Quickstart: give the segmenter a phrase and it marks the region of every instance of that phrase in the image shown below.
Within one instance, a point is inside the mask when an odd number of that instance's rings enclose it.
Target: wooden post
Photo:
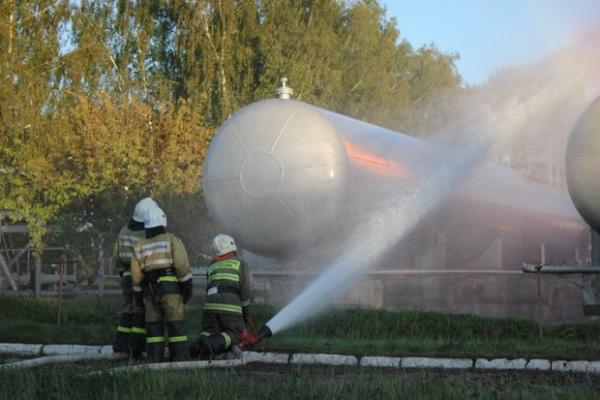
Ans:
[[[64,271],[65,263],[63,258],[59,263],[59,277],[58,298],[58,309],[57,324],[60,325],[61,323],[62,301],[62,291],[64,275]]]
[[[438,244],[440,268],[444,268],[447,267],[447,236],[445,231],[438,233]]]
[[[546,252],[545,245],[543,242],[540,246],[540,261],[542,265],[545,265],[546,263]]]
[[[98,268],[99,274],[99,283],[100,295],[104,297],[104,281],[105,277],[104,266],[104,258],[102,249],[100,249],[98,254],[97,257]]]
[[[27,263],[26,272],[31,275],[29,276],[31,277],[32,270],[31,265],[31,249],[29,249],[27,253]]]
[[[538,334],[539,338],[542,338],[543,334],[542,319],[542,305],[541,282],[541,273],[538,271],[536,279],[537,279],[537,296],[538,300],[537,309]],[[540,246],[540,261],[542,265],[546,265],[546,250],[545,245],[543,242]]]
[[[497,245],[496,252],[496,261],[495,259],[497,269],[503,269],[504,265],[503,264],[504,259],[503,254],[503,240],[501,237],[497,239],[496,244]]]
[[[70,264],[72,265],[73,269],[74,284],[77,289],[79,287],[78,272],[78,261],[73,259],[71,259]],[[65,247],[65,259],[67,259],[67,252]]]
[[[36,255],[36,259],[34,277],[34,296],[36,297],[40,297],[41,293],[41,257],[40,255]]]
[[[1,253],[0,256],[0,266],[12,290],[17,291],[17,287],[12,275],[8,264],[2,255]]]
[[[595,230],[592,227],[592,247],[591,262],[592,266],[600,266],[600,233]]]
[[[538,338],[542,338],[543,334],[542,321],[542,312],[541,289],[541,272],[538,271],[536,274],[537,288],[537,312],[538,334]]]

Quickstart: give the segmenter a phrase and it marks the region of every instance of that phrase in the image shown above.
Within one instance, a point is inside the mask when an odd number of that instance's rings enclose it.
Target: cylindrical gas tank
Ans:
[[[587,109],[576,124],[569,139],[566,156],[566,175],[569,192],[576,207],[581,215],[596,231],[600,232],[600,98],[597,98]]]
[[[318,244],[350,218],[393,192],[397,193],[406,182],[418,179],[442,162],[444,155],[436,145],[293,100],[271,99],[251,104],[233,115],[218,131],[210,145],[204,168],[204,194],[207,206],[214,220],[225,232],[234,236],[241,246],[255,253],[275,257],[281,257],[297,254]]]

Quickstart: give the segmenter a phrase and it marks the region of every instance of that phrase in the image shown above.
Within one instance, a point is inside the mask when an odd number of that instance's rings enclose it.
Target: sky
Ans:
[[[483,83],[497,70],[511,66],[526,64],[540,60],[557,52],[564,46],[586,33],[597,31],[600,26],[600,0],[381,0],[387,11],[387,16],[396,18],[401,37],[408,40],[415,48],[433,42],[443,52],[458,53],[461,59],[455,63],[466,84],[475,85]]]

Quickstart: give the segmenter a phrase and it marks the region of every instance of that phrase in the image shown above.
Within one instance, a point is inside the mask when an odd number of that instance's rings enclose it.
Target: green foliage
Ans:
[[[29,2],[5,1],[0,4],[0,61],[0,210],[8,213],[8,218],[14,221],[25,221],[29,226],[37,228],[32,232],[32,241],[39,244],[47,221],[59,210],[55,201],[69,200],[72,193],[60,186],[63,176],[59,173],[56,180],[47,172],[53,168],[52,161],[45,152],[53,147],[53,141],[47,133],[52,126],[52,120],[49,115],[52,111],[58,82],[55,73],[58,63],[60,27],[69,19],[67,1],[49,1]]]
[[[443,92],[458,87],[460,80],[454,65],[457,56],[440,53],[432,44],[416,50],[400,38],[395,20],[387,18],[377,0],[342,1],[336,0],[205,0],[190,2],[174,0],[134,2],[120,0],[71,2],[67,0],[26,2],[6,0],[0,4],[0,66],[0,210],[12,221],[26,222],[31,229],[31,239],[36,249],[43,249],[45,228],[50,222],[62,225],[62,240],[73,243],[72,249],[79,254],[107,253],[113,236],[137,199],[148,194],[159,197],[199,195],[202,163],[212,135],[228,116],[249,102],[271,96],[281,77],[288,76],[298,99],[392,128],[425,134],[435,131],[440,125],[423,110]]]

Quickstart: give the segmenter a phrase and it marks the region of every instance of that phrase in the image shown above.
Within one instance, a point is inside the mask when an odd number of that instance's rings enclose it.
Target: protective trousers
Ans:
[[[210,357],[227,351],[230,347],[239,343],[240,338],[245,326],[244,321],[242,316],[209,312],[204,312],[203,317],[201,337],[203,335],[203,340]]]
[[[128,352],[135,357],[140,357],[145,350],[146,342],[145,338],[146,334],[144,315],[144,304],[135,298],[132,286],[131,274],[127,271],[121,276],[122,302],[121,313],[119,319],[116,336],[113,346],[113,352]]]
[[[148,284],[143,287],[144,293],[144,300],[146,324],[146,330],[147,334],[146,338],[148,358],[150,362],[160,362],[163,356],[165,343],[168,343],[169,349],[169,356],[171,361],[178,361],[187,358],[187,344],[188,338],[186,334],[186,326],[184,318],[184,307],[182,296],[177,293],[160,294],[160,285],[154,284]],[[165,337],[165,324],[167,329],[168,338]]]

